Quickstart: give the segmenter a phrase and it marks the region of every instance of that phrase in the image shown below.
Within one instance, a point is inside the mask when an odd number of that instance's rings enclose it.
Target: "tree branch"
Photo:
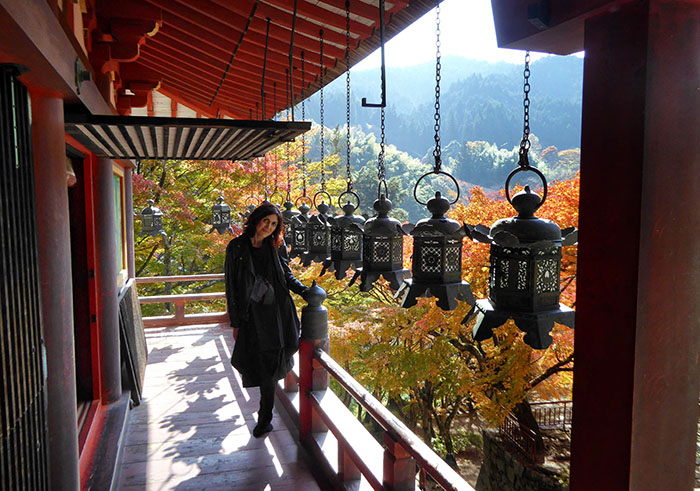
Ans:
[[[533,388],[537,385],[544,381],[554,374],[565,371],[573,371],[573,367],[568,367],[564,366],[573,362],[574,356],[573,352],[562,360],[558,362],[550,367],[543,373],[539,376],[534,379],[530,381],[530,387]]]

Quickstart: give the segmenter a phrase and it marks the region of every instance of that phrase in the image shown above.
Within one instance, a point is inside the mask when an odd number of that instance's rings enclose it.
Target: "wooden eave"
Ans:
[[[345,0],[169,0],[123,0],[116,2],[105,0],[87,0],[91,7],[85,16],[93,19],[85,24],[93,26],[90,45],[92,65],[97,72],[113,74],[120,113],[129,115],[130,107],[143,107],[145,90],[160,90],[202,115],[251,119],[267,119],[289,106],[289,55],[294,23],[292,77],[294,105],[315,92],[321,87],[321,67],[324,71],[323,84],[327,84],[345,72],[346,20]],[[350,0],[350,66],[353,66],[380,46],[378,0]],[[434,7],[436,2],[423,0],[387,0],[385,4],[385,41],[389,39]],[[263,64],[265,67],[265,108],[262,107]],[[320,57],[321,30],[324,38],[323,61]],[[140,27],[142,37],[130,38]],[[122,46],[128,37],[135,46]]]

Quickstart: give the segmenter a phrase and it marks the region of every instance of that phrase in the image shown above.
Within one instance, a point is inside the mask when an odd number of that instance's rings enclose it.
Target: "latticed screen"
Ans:
[[[491,253],[491,273],[489,281],[491,299],[497,303],[503,301],[512,307],[524,310],[533,311],[545,310],[557,307],[559,300],[560,248],[556,246],[534,250],[524,247],[515,247],[511,248],[492,246]]]
[[[0,67],[0,126],[2,158],[0,158],[0,257],[0,318],[2,361],[0,368],[0,418],[1,441],[0,446],[0,489],[48,489],[47,470],[47,444],[44,401],[44,379],[42,367],[42,344],[40,322],[39,279],[36,234],[36,220],[28,97],[26,88],[19,82],[12,68]]]

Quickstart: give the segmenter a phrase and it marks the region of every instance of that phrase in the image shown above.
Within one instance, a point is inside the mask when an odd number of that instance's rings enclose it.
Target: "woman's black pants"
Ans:
[[[258,424],[262,422],[265,426],[270,423],[272,418],[272,412],[274,404],[274,398],[276,382],[272,376],[261,381],[260,388],[260,406],[258,414]]]

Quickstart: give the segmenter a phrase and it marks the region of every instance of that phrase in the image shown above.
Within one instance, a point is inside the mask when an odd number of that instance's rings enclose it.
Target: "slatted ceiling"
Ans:
[[[279,144],[293,139],[311,128],[311,122],[292,122],[194,118],[166,118],[162,117],[75,115],[67,114],[66,119],[66,131],[100,157],[124,159],[156,159],[167,158],[183,160],[247,160],[261,156]]]

